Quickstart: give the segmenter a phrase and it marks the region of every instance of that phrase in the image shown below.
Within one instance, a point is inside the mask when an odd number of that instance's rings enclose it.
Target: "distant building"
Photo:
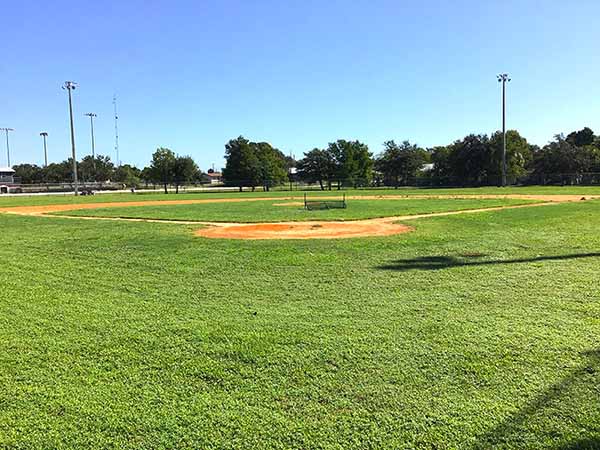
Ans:
[[[421,171],[424,172],[429,172],[433,170],[435,166],[435,164],[431,163],[427,163],[429,164],[425,164],[421,167]]]
[[[13,183],[14,181],[14,175],[15,171],[11,168],[7,167],[0,167],[0,182]]]
[[[220,172],[216,172],[209,170],[207,174],[208,177],[210,181],[210,184],[221,184],[223,181],[222,173]]]
[[[0,193],[9,193],[16,185],[20,184],[20,180],[14,176],[15,172],[12,168],[8,167],[0,167]]]

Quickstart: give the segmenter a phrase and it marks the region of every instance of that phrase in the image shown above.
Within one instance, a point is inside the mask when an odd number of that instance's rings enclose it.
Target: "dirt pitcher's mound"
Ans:
[[[393,235],[413,231],[412,227],[387,221],[374,219],[376,220],[368,220],[345,222],[298,222],[249,224],[221,224],[197,230],[194,235],[208,238],[245,239],[327,239]]]

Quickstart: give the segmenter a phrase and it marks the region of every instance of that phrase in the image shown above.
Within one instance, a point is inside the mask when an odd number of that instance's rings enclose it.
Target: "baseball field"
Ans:
[[[106,194],[89,197],[5,197],[0,203],[0,448],[103,448],[310,449],[389,448],[442,449],[511,448],[600,449],[600,188],[513,188],[345,191],[347,208],[305,211],[302,192],[269,192],[214,194]],[[339,198],[340,192],[310,192],[310,198]]]

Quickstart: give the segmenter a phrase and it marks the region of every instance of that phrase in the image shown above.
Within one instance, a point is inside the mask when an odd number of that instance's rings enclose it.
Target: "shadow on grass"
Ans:
[[[595,450],[600,449],[600,438],[595,439],[584,439],[574,442],[558,448],[558,450]]]
[[[545,421],[553,423],[552,417],[562,416],[572,434],[580,434],[575,441],[558,443],[555,449],[560,450],[591,449],[600,449],[600,426],[593,419],[600,416],[600,400],[592,394],[597,392],[597,381],[600,370],[600,349],[582,353],[587,358],[587,362],[572,371],[565,377],[540,394],[518,411],[509,417],[481,438],[475,448],[479,449],[498,448],[524,448],[531,442],[540,442],[544,438],[560,440],[559,430],[549,429],[543,425]],[[586,423],[578,423],[577,413],[591,406],[592,410],[592,417],[582,412],[583,420],[587,419]],[[536,434],[527,439],[527,435],[532,433]],[[587,431],[588,435],[582,434]]]
[[[437,270],[446,269],[454,267],[473,266],[478,266],[527,263],[545,261],[556,261],[587,258],[600,257],[600,253],[596,252],[594,253],[583,253],[566,255],[546,256],[541,256],[529,258],[525,258],[501,260],[473,260],[486,255],[464,255],[460,257],[450,256],[430,256],[397,260],[385,265],[377,266],[378,269],[396,271],[421,270]]]

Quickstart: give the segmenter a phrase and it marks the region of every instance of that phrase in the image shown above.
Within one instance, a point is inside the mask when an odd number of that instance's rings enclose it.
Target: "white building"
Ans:
[[[0,193],[8,193],[12,187],[13,187],[17,184],[19,184],[19,180],[14,177],[15,172],[12,168],[8,167],[0,167]]]
[[[214,172],[208,171],[207,175],[210,181],[210,184],[215,185],[222,184],[223,180],[221,172]]]

